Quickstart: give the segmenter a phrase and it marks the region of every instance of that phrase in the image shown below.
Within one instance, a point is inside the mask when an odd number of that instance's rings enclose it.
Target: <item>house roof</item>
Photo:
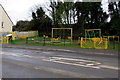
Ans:
[[[7,13],[1,3],[0,5],[4,11],[6,15],[7,15],[9,19],[12,23],[13,24],[12,20],[11,19]]]

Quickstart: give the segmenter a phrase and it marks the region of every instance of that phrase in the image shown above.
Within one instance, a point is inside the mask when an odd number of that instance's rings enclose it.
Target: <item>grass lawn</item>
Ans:
[[[108,47],[108,49],[116,50],[120,50],[120,41],[119,43],[117,42],[109,42]]]

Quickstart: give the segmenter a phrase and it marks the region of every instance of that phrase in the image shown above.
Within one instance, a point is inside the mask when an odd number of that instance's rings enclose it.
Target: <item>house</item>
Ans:
[[[12,23],[12,21],[5,10],[1,4],[0,5],[0,33],[7,33],[12,32],[13,21]]]

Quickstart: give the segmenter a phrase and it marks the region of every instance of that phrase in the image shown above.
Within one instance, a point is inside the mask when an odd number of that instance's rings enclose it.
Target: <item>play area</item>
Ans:
[[[73,32],[72,28],[52,28],[51,41],[53,43],[57,43],[68,42],[72,42],[72,38]]]
[[[45,35],[39,36],[39,32],[38,31],[34,31],[18,32],[12,32],[9,34],[3,34],[1,39],[1,43],[4,44],[10,44],[27,45],[31,45],[42,46],[46,46],[63,47],[68,47],[83,48],[100,49],[109,49],[118,50],[119,48],[120,43],[119,42],[119,36],[102,36],[101,31],[101,29],[85,29],[84,37],[78,37],[78,41],[77,39],[73,39],[74,35],[73,37],[73,29],[71,28],[52,28],[51,31],[51,36]]]
[[[81,44],[81,48],[89,48],[102,49],[107,49],[108,47],[108,39],[107,38],[103,38],[101,35],[101,29],[85,29],[85,38],[81,38],[81,42],[80,40]]]

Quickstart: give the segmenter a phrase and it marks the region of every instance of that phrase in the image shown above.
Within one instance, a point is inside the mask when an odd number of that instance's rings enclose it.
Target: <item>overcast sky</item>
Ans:
[[[16,24],[17,21],[22,20],[30,20],[31,19],[31,15],[30,14],[31,10],[34,6],[39,4],[40,5],[45,5],[47,2],[47,5],[49,1],[47,0],[0,0],[0,4],[2,4],[2,5],[10,17],[14,24]],[[102,2],[104,10],[107,11],[108,9],[107,10],[108,6],[107,8],[108,3],[106,2],[109,0],[103,0]]]

